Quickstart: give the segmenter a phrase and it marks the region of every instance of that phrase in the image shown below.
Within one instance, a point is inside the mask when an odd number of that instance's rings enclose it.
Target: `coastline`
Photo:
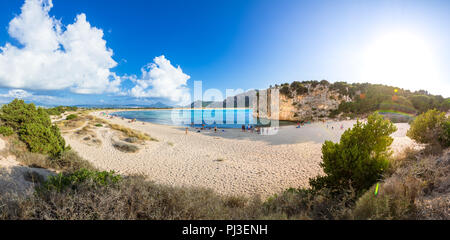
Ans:
[[[110,128],[102,127],[92,129],[102,142],[101,146],[90,146],[84,143],[72,133],[65,133],[64,138],[80,155],[91,162],[101,170],[113,170],[122,174],[141,174],[146,175],[148,179],[158,183],[176,186],[197,186],[212,189],[221,194],[228,195],[259,195],[266,197],[289,188],[308,187],[309,179],[323,173],[320,167],[321,157],[321,147],[324,140],[338,141],[343,131],[348,128],[353,126],[355,120],[328,123],[328,127],[322,123],[311,123],[298,130],[295,126],[279,126],[278,134],[271,136],[265,136],[247,132],[242,132],[238,129],[226,129],[217,133],[211,130],[199,131],[189,128],[189,133],[185,135],[185,127],[164,125],[138,121],[130,123],[128,119],[123,120],[116,118],[110,119],[101,115],[102,110],[91,112],[90,115],[145,133],[158,140],[158,142],[148,141],[143,145],[139,146],[140,150],[136,153],[124,153],[116,150],[112,145],[118,138],[117,133]],[[414,146],[414,142],[405,136],[408,124],[397,124],[399,130],[394,135],[393,151],[397,153],[401,152],[405,147]],[[340,125],[345,125],[345,129],[339,129]]]

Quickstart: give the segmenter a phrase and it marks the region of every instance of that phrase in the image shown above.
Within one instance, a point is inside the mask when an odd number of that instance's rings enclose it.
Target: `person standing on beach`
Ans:
[[[186,127],[185,129],[185,133],[187,136],[188,132],[188,127]]]
[[[245,125],[242,125],[242,132],[245,132]]]

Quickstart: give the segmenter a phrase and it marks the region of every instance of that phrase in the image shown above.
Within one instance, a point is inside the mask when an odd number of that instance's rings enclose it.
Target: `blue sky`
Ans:
[[[298,80],[318,80],[383,83],[415,90],[422,89],[449,97],[450,77],[450,1],[308,1],[290,0],[270,1],[266,0],[226,1],[175,1],[61,0],[28,0],[29,7],[26,16],[22,11],[24,0],[10,0],[0,2],[0,72],[0,98],[6,101],[15,96],[46,103],[76,104],[129,103],[144,104],[158,101],[173,103],[181,101],[184,94],[192,92],[193,81],[203,81],[203,89],[216,88],[220,90],[266,88],[270,85]],[[46,28],[35,30],[34,22],[45,24],[49,20],[63,29],[54,38],[61,54],[54,54],[55,50],[42,41],[53,41]],[[81,38],[85,44],[68,53],[67,49]],[[27,73],[29,64],[44,61],[45,67],[36,66]],[[43,19],[27,22],[27,16],[31,19],[39,15],[40,11],[44,12]],[[73,22],[80,23],[68,34],[62,35]],[[94,27],[103,32],[103,36],[98,36]],[[85,14],[86,20],[75,17],[80,14]],[[24,63],[23,58],[29,55],[29,63]],[[9,23],[15,18],[20,18],[14,24]],[[5,50],[8,43],[14,46]],[[92,60],[94,66],[87,64]],[[43,36],[36,40],[34,36]]]

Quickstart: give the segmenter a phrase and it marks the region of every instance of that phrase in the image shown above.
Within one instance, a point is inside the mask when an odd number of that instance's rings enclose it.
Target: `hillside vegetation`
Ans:
[[[438,95],[432,95],[425,91],[411,91],[395,87],[378,84],[362,83],[352,83],[340,82],[330,83],[325,80],[319,81],[308,81],[287,83],[274,86],[279,89],[281,94],[293,98],[300,95],[307,96],[312,93],[315,89],[326,89],[337,94],[337,99],[342,100],[338,107],[330,112],[329,117],[334,117],[340,114],[344,114],[348,116],[355,116],[368,114],[378,110],[389,111],[395,111],[414,115],[426,112],[431,109],[435,109],[444,112],[450,111],[450,98],[444,98]],[[346,98],[352,99],[349,101],[343,100]]]

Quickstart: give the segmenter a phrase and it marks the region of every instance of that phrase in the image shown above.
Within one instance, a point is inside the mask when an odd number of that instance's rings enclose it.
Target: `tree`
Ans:
[[[323,188],[340,189],[351,185],[358,193],[370,187],[381,178],[383,171],[387,169],[389,165],[389,159],[392,152],[389,147],[393,143],[393,138],[389,136],[396,131],[395,125],[388,120],[383,119],[381,115],[375,113],[369,116],[366,124],[359,121],[355,124],[353,128],[345,131],[341,138],[339,143],[334,143],[330,141],[326,141],[322,146],[323,162],[321,166],[326,175],[310,179],[310,184],[314,190],[319,190]]]
[[[5,127],[9,127],[16,132],[21,140],[26,143],[30,151],[46,154],[50,154],[52,156],[59,156],[66,148],[64,139],[61,135],[58,127],[52,124],[47,111],[42,108],[36,108],[34,104],[27,104],[22,100],[15,99],[10,103],[2,106],[0,113],[0,119]]]
[[[406,135],[420,143],[433,145],[431,147],[438,146],[444,148],[450,146],[450,118],[446,117],[444,112],[433,109],[426,112],[416,117]]]

